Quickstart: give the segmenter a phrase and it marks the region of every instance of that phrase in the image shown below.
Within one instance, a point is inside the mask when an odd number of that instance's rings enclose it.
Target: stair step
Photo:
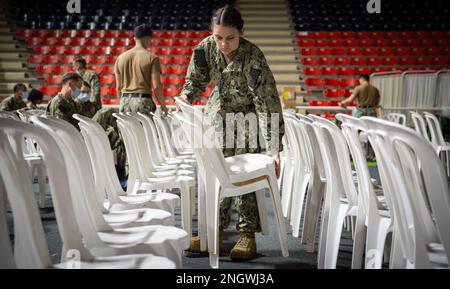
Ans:
[[[241,13],[244,18],[250,16],[258,16],[262,17],[270,15],[273,16],[279,17],[283,16],[287,17],[288,15],[287,11],[285,9],[281,10],[255,10],[251,9],[249,10],[240,10]]]
[[[285,81],[300,82],[298,73],[275,73],[274,76],[276,81]]]
[[[296,55],[295,50],[294,52],[293,47],[287,46],[283,46],[265,45],[260,45],[258,46],[262,51],[267,52],[265,51],[272,53],[278,53],[291,54]]]
[[[6,27],[0,27],[0,34],[7,34],[11,33],[11,32],[10,28]]]
[[[0,52],[0,60],[20,60],[20,55],[19,53],[9,52]]]
[[[16,49],[16,45],[15,44],[7,43],[0,43],[0,51],[9,51],[14,50]]]
[[[25,79],[26,77],[25,73],[23,72],[0,72],[0,81],[2,80],[19,79]]]
[[[250,39],[251,42],[257,45],[275,46],[280,45],[287,45],[291,46],[291,49],[293,47],[293,43],[291,38],[253,38],[255,39]]]
[[[283,3],[275,4],[255,3],[250,4],[246,4],[240,3],[242,4],[237,5],[237,7],[240,11],[253,10],[263,10],[282,11],[286,11],[286,5]]]
[[[0,35],[0,42],[3,43],[9,43],[14,42],[14,38],[13,35]]]
[[[272,62],[277,62],[275,61],[291,63],[295,62],[295,58],[291,55],[282,55],[284,54],[276,55],[272,54],[270,55],[266,55],[267,59]]]
[[[259,3],[272,4],[276,4],[280,3],[280,1],[274,0],[243,0],[239,2],[242,3]]]
[[[288,17],[284,16],[273,15],[261,16],[255,16],[252,15],[248,16],[243,16],[245,23],[256,22],[265,22],[269,21],[278,22],[288,22],[290,21]]]
[[[23,62],[15,61],[0,61],[0,68],[1,70],[16,69],[23,69]]]
[[[274,63],[269,65],[270,68],[273,72],[278,71],[292,71],[289,73],[295,73],[298,75],[299,75],[296,64],[278,64]]]

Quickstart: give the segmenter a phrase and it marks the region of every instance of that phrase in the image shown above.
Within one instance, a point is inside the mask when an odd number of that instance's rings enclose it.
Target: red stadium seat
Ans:
[[[353,65],[356,66],[360,66],[365,65],[366,61],[365,58],[361,58],[357,57],[355,58],[351,58],[350,62],[352,66]]]
[[[339,71],[338,74],[344,76],[351,76],[355,75],[355,69],[351,67],[341,67],[340,69],[339,67]]]
[[[185,47],[187,44],[187,40],[185,39],[174,39],[173,42],[173,44],[171,45],[176,46]]]
[[[391,39],[390,46],[395,47],[401,47],[405,46],[405,42],[399,39],[393,39],[392,41]]]
[[[164,31],[161,35],[162,38],[168,39],[172,39],[174,36],[175,32],[173,31]]]
[[[106,74],[113,74],[114,72],[114,67],[112,66],[103,66],[103,73]]]
[[[321,48],[317,49],[317,55],[322,56],[326,56],[331,54],[331,50],[328,48]]]
[[[403,57],[399,59],[399,64],[402,65],[408,65],[408,66],[416,64],[415,63],[415,58],[413,57]]]
[[[355,68],[354,71],[354,75],[369,74],[371,74],[373,70],[373,69],[366,67],[358,67],[360,68]]]
[[[378,49],[379,48],[365,48],[363,51],[363,55],[366,56],[377,56],[379,52]]]
[[[340,84],[340,83],[339,79],[328,78],[324,78],[323,80],[322,78],[322,84],[326,86],[333,86],[333,87],[341,85]]]
[[[432,62],[432,57],[420,57],[416,58],[416,65],[430,65]]]
[[[325,47],[329,46],[328,40],[324,39],[319,39],[315,41],[315,46],[318,47]]]
[[[333,49],[332,49],[331,53],[332,55],[341,56],[345,55],[347,52],[348,51],[344,48],[335,48]]]
[[[358,48],[349,48],[347,52],[347,54],[353,56],[357,56],[362,55],[362,50]]]
[[[178,47],[174,47],[176,48],[172,48],[170,52],[170,54],[175,55],[182,55],[186,54],[186,49],[184,48]]]
[[[404,40],[404,46],[410,47],[414,47],[419,46],[419,41],[415,39],[408,39]]]
[[[160,39],[159,46],[172,46],[173,42],[173,40],[172,39],[168,39],[162,38],[164,39]]]
[[[448,57],[433,57],[432,60],[432,64],[437,65],[445,65],[449,64]]]
[[[300,40],[303,39],[310,39],[312,38],[309,32],[296,32],[295,35],[296,38]]]
[[[383,65],[387,65],[391,66],[399,64],[398,63],[398,59],[396,58],[386,57],[388,58],[383,58],[382,61]]]
[[[43,86],[39,89],[44,95],[53,97],[54,96],[59,93],[60,89],[60,87],[58,86]]]
[[[372,40],[368,39],[363,39],[359,41],[359,45],[362,47],[369,47],[374,46],[374,42]]]
[[[58,75],[52,76],[54,75],[50,75],[45,78],[45,82],[49,83],[50,84],[60,84],[62,80],[62,75]]]
[[[329,39],[340,39],[342,37],[342,33],[340,32],[325,32],[325,37]]]
[[[350,39],[355,38],[355,32],[349,31],[345,32],[341,32],[341,38],[346,39]]]
[[[391,48],[380,48],[379,50],[379,54],[382,56],[390,56],[394,55],[394,50]]]
[[[359,45],[358,41],[354,39],[345,39],[344,44],[346,45],[344,46],[351,47],[355,47]]]
[[[183,71],[184,69],[183,68],[178,66],[176,67],[169,66],[168,68],[167,66],[167,73],[170,74],[176,75],[183,74],[184,74]]]
[[[190,35],[191,38],[196,38],[203,39],[209,36],[210,34],[210,32],[206,31],[192,31]]]
[[[180,39],[184,39],[189,38],[190,34],[188,31],[176,31],[174,34],[174,38]]]
[[[187,42],[187,46],[190,47],[194,47],[196,46],[200,43],[201,39],[189,39]]]
[[[337,75],[339,71],[337,68],[333,67],[323,67],[321,71],[322,75]]]
[[[311,32],[311,37],[314,39],[323,39],[327,37],[326,33],[324,32]]]
[[[420,40],[418,44],[420,46],[427,47],[431,47],[435,45],[436,43],[437,42],[433,39],[423,39],[419,38]]]
[[[394,51],[395,55],[402,56],[406,56],[410,55],[411,51],[409,48],[396,48]]]
[[[332,65],[334,63],[334,59],[333,58],[325,57],[321,57],[320,59],[319,57],[318,63],[319,61],[319,65]]]
[[[302,63],[304,65],[316,65],[318,63],[317,58],[307,57],[303,57],[305,58],[300,58],[300,63]]]
[[[440,48],[435,47],[431,47],[427,49],[427,53],[424,53],[420,55],[425,55],[425,54],[437,56],[440,55],[445,55],[444,52],[444,50]]]
[[[348,65],[350,62],[349,58],[338,57],[340,58],[335,58],[334,60],[334,64],[337,65]]]
[[[170,76],[172,77],[166,76],[164,79],[164,84],[167,85],[179,85],[181,83],[181,79],[177,76]]]
[[[170,55],[171,53],[171,49],[167,47],[161,47],[157,49],[156,52],[157,55]]]
[[[400,33],[398,32],[387,32],[385,36],[385,38],[392,40],[397,39],[401,38],[400,37]]]
[[[54,71],[54,66],[50,65],[39,65],[41,66],[36,66],[35,69],[36,73],[41,74],[52,74]]]
[[[303,39],[298,41],[297,40],[297,45],[300,47],[314,47],[316,43],[315,42],[317,41],[310,39]]]
[[[379,58],[368,58],[366,64],[370,66],[377,66],[381,64],[381,59]]]
[[[304,80],[304,84],[307,86],[312,86],[317,87],[322,86],[322,79],[318,78],[307,78]]]
[[[344,95],[344,90],[340,89],[324,89],[323,94],[326,97],[332,98],[336,98],[343,97]]]
[[[306,56],[312,56],[316,55],[316,49],[312,48],[301,48],[299,52],[300,52],[301,55]]]
[[[315,68],[307,67],[303,69],[303,73],[306,75],[320,75],[321,73],[321,69],[319,68]]]
[[[98,78],[100,79],[100,84],[103,85],[110,85],[115,83],[115,76],[111,74],[107,75],[102,75]]]
[[[189,63],[190,59],[191,58],[179,57],[172,57],[169,59],[169,63],[173,65],[181,65]]]
[[[390,44],[389,40],[385,39],[377,39],[376,41],[375,39],[374,45],[378,47],[386,47],[390,45]]]
[[[62,75],[63,74],[69,72],[73,72],[73,69],[72,65],[65,65],[61,66],[57,66],[55,67],[60,67]],[[57,72],[56,68],[55,71],[56,72]]]
[[[160,64],[165,65],[169,63],[170,59],[170,57],[166,56],[163,56],[159,57]]]
[[[342,80],[341,78],[340,86],[344,88],[350,88],[354,87],[359,84],[358,80],[353,78],[343,78]]]
[[[344,46],[344,41],[340,39],[334,39],[329,41],[329,46],[332,47],[340,47]]]
[[[169,97],[173,97],[178,95],[179,93],[179,89],[174,87],[170,87],[172,88],[165,87],[163,90],[163,92],[164,96]]]
[[[33,63],[40,64],[44,63],[44,56],[40,55],[31,55],[29,56],[28,56],[27,60],[29,61],[27,62]]]

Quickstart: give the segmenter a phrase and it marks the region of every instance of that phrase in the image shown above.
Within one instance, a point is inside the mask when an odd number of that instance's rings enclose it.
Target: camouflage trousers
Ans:
[[[220,229],[222,230],[228,227],[231,220],[232,207],[233,199],[237,211],[239,215],[239,219],[236,228],[239,232],[248,233],[261,232],[261,227],[260,223],[256,197],[255,193],[251,193],[244,195],[231,198],[224,198],[220,203]],[[249,130],[247,126],[245,133],[245,147],[240,148],[236,146],[237,134],[237,129],[234,130],[234,137],[235,147],[228,147],[224,144],[223,152],[225,157],[233,156],[248,153],[261,153],[261,148],[259,145],[256,147],[250,147],[248,140],[249,138]],[[226,144],[226,130],[224,129],[224,134],[223,143]]]
[[[156,110],[156,106],[152,99],[151,98],[131,97],[121,97],[119,111],[122,112],[140,112],[149,116],[151,116],[149,112],[155,112]]]
[[[352,114],[354,117],[359,118],[363,116],[366,116],[377,117],[376,109],[373,107],[366,107],[362,106],[364,107],[358,107],[354,109],[353,108]],[[369,161],[374,161],[376,160],[374,151],[370,144],[368,140],[367,140],[363,143],[366,153],[366,159]]]

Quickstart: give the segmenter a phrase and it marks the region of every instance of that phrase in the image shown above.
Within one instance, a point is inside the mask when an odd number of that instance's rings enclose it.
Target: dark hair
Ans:
[[[83,86],[85,86],[89,88],[90,90],[91,88],[91,87],[89,83],[85,81],[83,81]]]
[[[42,100],[44,95],[43,94],[42,92],[38,90],[33,88],[29,93],[27,100],[32,102],[35,101]]]
[[[211,29],[212,29],[214,25],[222,25],[231,27],[235,27],[236,29],[241,30],[242,29],[244,25],[244,21],[242,18],[241,14],[237,9],[230,5],[227,5],[215,11],[212,17],[211,22]]]
[[[74,60],[76,61],[74,62],[81,64],[82,67],[85,68],[87,63],[85,59],[83,58],[78,58]]]
[[[152,31],[150,26],[146,24],[141,24],[143,25],[136,26],[134,29],[134,37],[138,39],[140,39],[144,37],[148,37],[152,35]]]
[[[22,83],[19,83],[15,85],[13,89],[13,91],[14,93],[18,91],[20,88],[24,88],[25,90],[27,89],[26,85]]]
[[[362,74],[358,77],[361,79],[361,78],[367,81],[368,83],[370,78],[368,74]]]
[[[62,78],[62,83],[63,85],[67,83],[68,81],[73,80],[83,80],[81,76],[74,72],[69,72],[65,74],[64,74]]]

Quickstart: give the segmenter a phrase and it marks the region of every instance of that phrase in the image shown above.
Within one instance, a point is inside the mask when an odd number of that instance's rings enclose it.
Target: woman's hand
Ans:
[[[280,170],[281,164],[280,166],[281,161],[280,160],[279,153],[278,153],[273,156],[275,167],[275,171],[277,179],[281,178],[280,177]]]

